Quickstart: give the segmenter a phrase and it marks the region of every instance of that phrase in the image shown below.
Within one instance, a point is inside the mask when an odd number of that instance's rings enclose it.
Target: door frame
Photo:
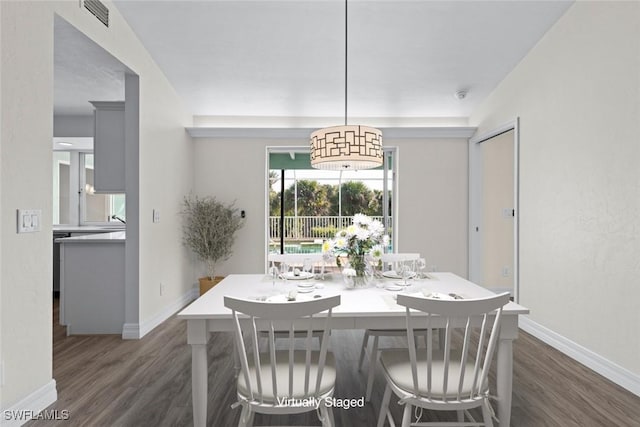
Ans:
[[[519,151],[520,131],[519,116],[514,120],[483,134],[475,136],[469,139],[469,227],[468,232],[469,238],[468,267],[470,281],[478,283],[482,277],[482,231],[479,227],[483,220],[482,207],[482,180],[483,166],[481,148],[480,144],[509,131],[514,130],[514,157],[513,161],[514,171],[514,193],[513,198],[514,202],[513,245],[513,296],[515,302],[519,302],[519,206]]]

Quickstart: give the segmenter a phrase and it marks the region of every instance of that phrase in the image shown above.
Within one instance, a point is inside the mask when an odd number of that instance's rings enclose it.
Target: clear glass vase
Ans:
[[[342,274],[344,282],[347,288],[357,288],[368,287],[372,285],[374,281],[374,273],[371,264],[366,255],[351,255],[345,260],[341,261],[342,265]]]

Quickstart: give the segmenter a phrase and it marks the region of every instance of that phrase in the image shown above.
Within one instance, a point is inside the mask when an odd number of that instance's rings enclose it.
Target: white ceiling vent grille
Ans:
[[[107,7],[103,3],[98,0],[84,0],[84,7],[95,16],[101,22],[108,27],[109,25],[109,11]]]

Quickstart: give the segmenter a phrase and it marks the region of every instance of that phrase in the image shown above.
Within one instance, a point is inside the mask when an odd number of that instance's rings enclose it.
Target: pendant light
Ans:
[[[345,90],[344,94],[345,110],[345,125],[325,128],[314,131],[310,137],[310,150],[311,166],[316,169],[339,170],[358,170],[375,168],[383,165],[382,134],[380,130],[375,128],[361,125],[347,125],[347,74],[348,68],[347,64],[348,42],[348,7],[347,0],[345,0]]]

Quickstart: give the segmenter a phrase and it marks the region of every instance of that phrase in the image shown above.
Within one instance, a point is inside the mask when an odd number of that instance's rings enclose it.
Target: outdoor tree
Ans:
[[[280,192],[273,189],[274,184],[278,183],[280,179],[280,172],[273,170],[269,171],[269,201],[270,215],[277,215],[280,211]]]
[[[342,216],[352,216],[357,213],[361,213],[374,216],[382,214],[381,204],[379,204],[373,191],[365,184],[359,181],[344,182],[341,187],[342,209]]]
[[[330,205],[325,186],[320,185],[316,180],[299,180],[297,183],[297,216],[325,216],[329,215],[330,209]],[[296,195],[295,196],[296,186],[291,184],[285,191],[285,215],[294,216],[295,201]]]
[[[297,216],[312,216],[316,217],[327,216],[340,216],[340,208],[339,197],[342,196],[342,206],[341,215],[346,217],[352,216],[356,213],[361,213],[372,216],[381,216],[383,208],[383,192],[379,190],[372,190],[365,183],[358,181],[343,182],[339,190],[338,185],[322,184],[315,180],[298,180],[297,185]],[[284,198],[285,216],[296,216],[295,208],[296,204],[296,184],[291,184],[285,191]],[[272,216],[280,216],[280,192],[273,190],[270,186],[269,197],[270,212]],[[271,185],[279,179],[279,175],[273,177],[271,172],[269,176]]]

